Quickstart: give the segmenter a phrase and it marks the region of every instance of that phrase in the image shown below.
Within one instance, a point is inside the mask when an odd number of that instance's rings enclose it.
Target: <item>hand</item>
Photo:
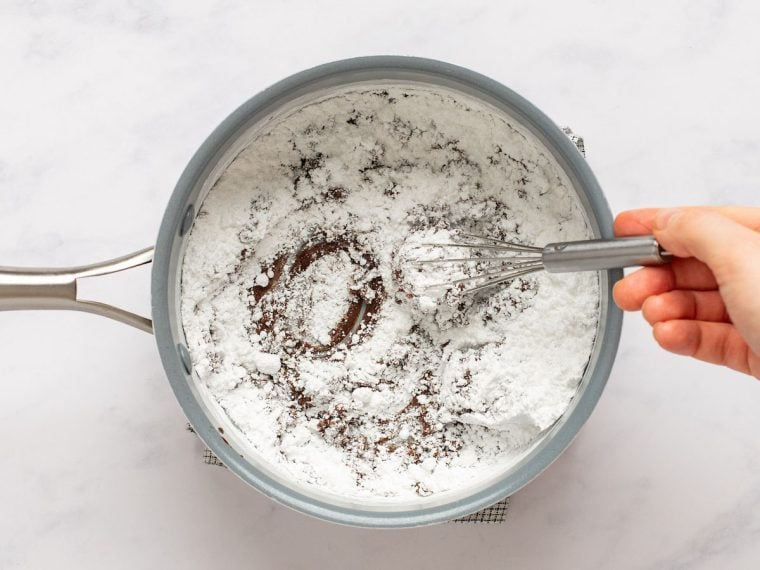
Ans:
[[[613,295],[618,306],[625,311],[641,310],[644,317],[652,326],[655,339],[666,350],[724,366],[760,378],[760,208],[724,207],[691,207],[675,209],[645,209],[623,212],[615,219],[615,235],[624,236],[654,234],[663,248],[677,256],[670,265],[642,268],[628,275],[614,286]]]

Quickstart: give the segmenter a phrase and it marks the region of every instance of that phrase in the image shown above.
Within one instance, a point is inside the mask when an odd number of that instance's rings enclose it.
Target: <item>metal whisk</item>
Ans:
[[[477,253],[488,252],[493,255],[477,255],[466,257],[424,260],[417,260],[418,264],[462,263],[479,265],[488,269],[477,275],[430,286],[435,287],[475,283],[475,287],[463,288],[462,293],[471,294],[497,285],[506,283],[518,277],[542,270],[553,273],[598,270],[642,265],[646,266],[667,264],[672,259],[673,255],[663,249],[653,236],[630,237],[605,240],[589,240],[551,243],[543,247],[530,246],[474,234],[462,233],[456,236],[465,240],[460,243],[428,243],[427,246],[465,248]]]

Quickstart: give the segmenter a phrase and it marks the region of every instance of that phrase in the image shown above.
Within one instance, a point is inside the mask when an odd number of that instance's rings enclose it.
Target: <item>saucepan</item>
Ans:
[[[203,198],[233,158],[246,146],[253,130],[275,114],[311,95],[360,83],[426,84],[457,91],[492,105],[532,132],[545,146],[566,173],[582,205],[595,238],[613,238],[612,217],[600,187],[582,155],[564,133],[545,114],[510,89],[473,71],[437,61],[410,57],[377,56],[344,60],[322,65],[290,76],[248,100],[230,115],[205,140],[182,173],[171,196],[154,246],[110,261],[84,266],[53,269],[0,267],[0,309],[64,309],[84,311],[110,318],[154,334],[162,365],[178,401],[197,434],[221,461],[238,477],[271,498],[298,511],[332,522],[368,527],[408,527],[443,522],[473,513],[516,492],[539,474],[564,451],[590,415],[603,390],[616,354],[622,323],[622,312],[613,304],[611,292],[614,282],[623,276],[621,270],[600,271],[601,296],[598,328],[591,356],[577,393],[566,412],[516,464],[486,485],[465,492],[401,507],[370,505],[313,492],[283,478],[250,453],[242,442],[220,432],[225,415],[196,378],[186,345],[179,309],[182,259],[187,238]],[[104,303],[77,298],[77,280],[124,270],[152,262],[152,320]]]

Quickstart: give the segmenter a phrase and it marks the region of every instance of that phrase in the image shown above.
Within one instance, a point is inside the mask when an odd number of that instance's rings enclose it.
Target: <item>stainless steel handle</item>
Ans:
[[[650,236],[639,236],[604,240],[590,240],[548,244],[542,251],[542,260],[546,271],[554,273],[618,268],[642,265],[661,265],[669,262],[673,256],[662,249],[654,237]]]
[[[88,265],[64,268],[34,268],[0,267],[0,310],[51,309],[76,310],[100,315],[130,325],[146,332],[152,333],[152,323],[150,319],[104,303],[77,298],[77,279],[104,275],[143,265],[151,262],[153,258],[153,248],[146,248],[137,252],[103,262]]]

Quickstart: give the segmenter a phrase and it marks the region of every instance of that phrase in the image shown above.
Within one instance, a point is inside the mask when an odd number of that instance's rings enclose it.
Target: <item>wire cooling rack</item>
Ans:
[[[473,513],[464,517],[452,520],[453,523],[503,523],[506,519],[510,498],[508,497],[500,501],[475,513]],[[208,465],[221,467],[226,469],[226,467],[212,451],[204,446],[202,457],[202,463]],[[187,431],[194,434],[195,432],[191,425],[187,424]]]

